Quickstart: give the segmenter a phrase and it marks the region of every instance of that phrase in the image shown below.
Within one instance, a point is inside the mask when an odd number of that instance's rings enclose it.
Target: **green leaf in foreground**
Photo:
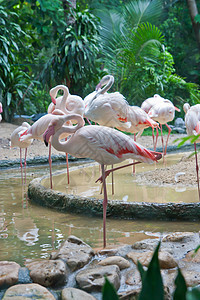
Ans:
[[[106,277],[105,279],[105,284],[104,284],[102,292],[103,292],[102,299],[103,300],[119,300],[119,298],[115,289],[113,285],[113,283],[112,285]]]
[[[178,270],[178,274],[175,280],[176,289],[175,290],[173,300],[186,300],[186,296],[187,288],[185,280],[179,268]]]

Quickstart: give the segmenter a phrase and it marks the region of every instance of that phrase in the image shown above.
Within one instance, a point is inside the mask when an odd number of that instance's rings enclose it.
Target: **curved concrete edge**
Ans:
[[[143,202],[141,203],[125,202],[114,200],[109,200],[107,208],[107,217],[123,219],[164,220],[177,221],[195,221],[200,220],[200,203],[151,203]],[[28,190],[28,196],[31,201],[42,206],[55,209],[64,212],[82,214],[96,216],[102,216],[103,208],[103,201],[95,198],[89,198],[70,195],[49,189],[41,185],[41,180],[44,178],[36,178],[29,183]]]

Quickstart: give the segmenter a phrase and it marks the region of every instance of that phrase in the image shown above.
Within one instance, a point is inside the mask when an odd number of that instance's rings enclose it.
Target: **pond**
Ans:
[[[55,249],[59,248],[61,244],[70,235],[74,235],[80,238],[94,248],[102,247],[102,218],[96,218],[80,215],[59,212],[35,205],[28,200],[26,194],[27,188],[21,185],[20,171],[19,167],[14,169],[2,169],[0,175],[0,188],[1,192],[0,207],[0,260],[13,260],[19,263],[23,266],[25,259],[42,258],[48,258],[51,252]],[[153,236],[159,236],[159,232],[190,231],[199,231],[199,224],[196,222],[175,222],[124,220],[118,220],[107,218],[107,237],[108,245],[124,243],[131,244],[139,240]],[[122,170],[119,174],[115,173],[115,195],[111,196],[110,181],[110,177],[108,180],[110,199],[122,199],[130,201],[158,201],[162,202],[174,199],[181,202],[190,200],[190,194],[196,193],[196,189],[188,188],[183,191],[171,188],[139,186],[134,181],[134,176],[126,175],[128,171]],[[76,164],[71,164],[70,181],[70,186],[66,186],[66,174],[62,174],[66,169],[65,164],[53,164],[53,172],[61,172],[53,178],[54,189],[70,193],[77,193],[83,196],[88,196],[103,197],[100,194],[101,188],[100,184],[94,184],[94,182],[99,176],[99,167],[94,164],[90,165],[87,169],[81,167],[77,168]],[[27,167],[27,184],[34,178],[43,176],[44,174],[48,175],[48,165],[34,167]],[[155,165],[138,165],[135,172],[140,172],[148,169],[155,168]],[[167,159],[167,164],[175,163],[178,159],[177,155],[170,155]],[[48,186],[49,180],[45,178],[44,183]]]

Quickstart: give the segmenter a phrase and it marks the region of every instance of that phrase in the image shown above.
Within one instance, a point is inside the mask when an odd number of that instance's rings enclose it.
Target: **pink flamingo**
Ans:
[[[26,142],[30,140],[31,139],[37,139],[43,141],[43,134],[47,128],[51,120],[55,119],[57,116],[58,115],[63,115],[65,114],[61,111],[57,109],[55,111],[54,109],[54,114],[47,114],[43,116],[39,119],[31,126],[26,129],[23,133],[19,134],[19,141],[22,142]],[[51,144],[49,147],[49,158],[48,158],[50,169],[50,185],[52,189],[52,169],[51,150]],[[67,135],[63,136],[61,137],[63,138],[67,136]]]
[[[107,196],[106,184],[105,177],[113,170],[109,170],[109,172],[105,173],[104,165],[119,163],[129,158],[135,159],[141,162],[150,163],[156,161],[162,157],[162,154],[151,151],[147,149],[135,142],[129,137],[122,133],[114,129],[102,126],[93,125],[85,126],[83,118],[79,115],[70,115],[66,116],[59,116],[51,121],[43,136],[46,146],[50,138],[52,135],[52,146],[59,151],[70,153],[72,155],[79,158],[91,158],[101,164],[104,193],[103,208],[103,243],[106,248],[106,220]],[[64,133],[73,134],[69,140],[64,142],[59,142],[59,136]],[[74,118],[78,121],[76,126],[64,126],[63,124]]]
[[[195,105],[190,107],[191,106],[187,103],[186,102],[183,106],[183,109],[185,113],[185,124],[188,137],[189,136],[195,135],[196,136],[200,134],[200,104]],[[199,202],[200,200],[200,195],[199,176],[199,170],[197,154],[196,145],[197,142],[200,142],[200,138],[199,138],[194,142],[195,156],[196,168],[197,178],[198,190],[199,198]]]
[[[48,108],[48,113],[54,113],[54,110],[57,109],[61,110],[63,113],[68,114],[73,114],[71,113],[79,114],[83,117],[85,106],[82,98],[76,95],[70,95],[68,87],[63,85],[57,85],[57,86],[53,88],[50,90],[50,94],[52,101],[50,104]],[[68,154],[66,153],[67,173],[67,181],[69,185],[69,169]],[[58,97],[57,98],[57,94],[59,90],[63,90],[63,95]],[[70,121],[74,124],[74,120]]]
[[[154,96],[147,99],[142,103],[141,107],[149,116],[149,117],[155,121],[159,122],[161,125],[161,138],[163,147],[163,151],[164,155],[166,155],[168,139],[171,132],[171,128],[168,126],[167,122],[169,122],[173,120],[174,119],[175,111],[176,110],[180,112],[180,109],[179,109],[175,106],[173,104],[170,100],[164,98],[157,94],[154,95]],[[164,124],[167,126],[168,130],[168,135],[165,148],[164,150],[164,144],[162,132],[162,125]],[[158,137],[158,127],[156,127],[156,139],[154,143],[155,136],[154,138],[154,130],[152,127],[152,134],[153,138],[154,150],[156,150],[157,141]]]
[[[0,115],[3,111],[2,104],[0,101]],[[2,119],[2,118],[1,114],[0,117],[0,123]]]
[[[27,153],[27,149],[31,144],[33,140],[34,139],[30,139],[25,141],[20,141],[19,139],[19,135],[23,134],[30,126],[27,122],[23,122],[21,126],[18,127],[12,132],[11,137],[11,147],[19,147],[20,149],[20,161],[21,173],[22,185],[23,183],[23,173],[22,156],[22,149],[25,148],[25,157],[24,161],[25,177],[25,185],[26,183],[26,163]]]

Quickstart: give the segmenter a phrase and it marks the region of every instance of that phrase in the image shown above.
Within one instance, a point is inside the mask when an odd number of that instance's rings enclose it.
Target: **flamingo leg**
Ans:
[[[50,172],[50,188],[52,189],[53,188],[52,179],[52,166],[51,151],[51,143],[49,143],[49,159],[48,157]]]
[[[159,132],[158,133],[158,128],[156,126],[156,138],[154,146],[154,151],[156,151],[157,144]]]
[[[103,209],[103,246],[105,249],[106,245],[106,217],[107,203],[108,201],[107,196],[106,181],[104,165],[103,164],[101,165],[102,173],[103,186],[104,192]]]
[[[196,143],[194,143],[195,153],[196,166],[197,180],[198,190],[199,198],[199,202],[200,200],[200,193],[199,178],[199,169],[197,156]]]
[[[86,119],[90,126],[91,125],[92,125],[89,119],[87,117]]]
[[[112,171],[112,195],[114,195],[114,175]],[[111,167],[113,168],[113,164]]]
[[[66,157],[67,171],[67,182],[69,186],[69,164],[68,157],[68,153],[66,153]]]
[[[140,163],[142,162],[135,162],[133,163],[132,163],[121,166],[111,169],[110,169],[106,171],[104,169],[105,174],[105,178],[107,178],[107,175],[108,177],[110,173],[123,168],[125,167],[132,166],[134,163],[135,165]],[[103,180],[103,177],[102,176],[98,178],[95,182],[97,183],[99,180],[102,184]]]
[[[164,155],[164,142],[162,128],[162,124],[160,124],[161,132],[161,138],[163,151],[163,157]]]
[[[25,148],[25,157],[24,164],[25,178],[25,186],[26,184],[26,168],[27,162],[26,164],[27,154],[27,148]]]
[[[135,164],[133,164],[133,176],[135,173]],[[136,142],[136,134],[134,132],[134,142]],[[133,163],[135,163],[135,160],[133,160]]]
[[[152,126],[152,136],[153,142],[154,152],[155,150],[155,141],[154,128]]]
[[[22,186],[23,184],[23,171],[22,158],[22,150],[20,147],[20,164],[21,170],[21,174]]]
[[[165,155],[166,155],[167,149],[167,145],[169,138],[170,134],[172,130],[166,122],[165,126],[166,125],[168,129],[168,134],[167,138],[166,143],[164,154]]]

